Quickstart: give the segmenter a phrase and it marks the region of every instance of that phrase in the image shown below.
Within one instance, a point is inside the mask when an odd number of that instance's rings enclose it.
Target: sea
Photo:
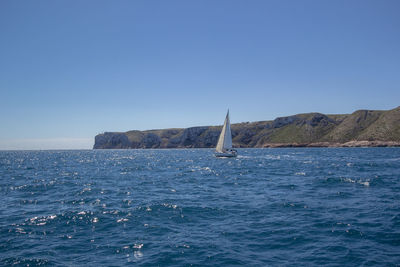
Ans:
[[[269,148],[265,149],[239,149],[237,158],[215,158],[211,149],[109,150],[0,151],[0,266],[277,266],[400,266],[400,148]]]

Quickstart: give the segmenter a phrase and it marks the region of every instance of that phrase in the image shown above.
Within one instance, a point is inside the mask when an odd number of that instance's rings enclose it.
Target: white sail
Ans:
[[[227,150],[232,148],[232,137],[230,124],[229,117],[229,110],[228,110],[222,130],[220,135],[219,138],[216,149],[217,152],[223,152]]]

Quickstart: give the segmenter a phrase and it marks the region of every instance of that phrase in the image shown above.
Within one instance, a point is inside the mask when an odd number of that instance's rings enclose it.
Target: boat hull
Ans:
[[[230,157],[235,157],[237,156],[237,152],[216,152],[214,153],[215,157],[227,157],[232,158]]]

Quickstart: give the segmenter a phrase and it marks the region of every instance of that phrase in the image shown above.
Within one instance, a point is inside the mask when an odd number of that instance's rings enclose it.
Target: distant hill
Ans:
[[[292,147],[365,146],[400,146],[400,107],[388,111],[368,110],[358,110],[351,114],[335,115],[326,115],[319,113],[309,113],[277,118],[272,121],[263,121],[232,124],[233,147]],[[141,148],[206,148],[215,147],[221,130],[222,126],[203,126],[199,127],[154,130],[119,132],[107,132],[100,134],[95,137],[94,149],[118,149]]]

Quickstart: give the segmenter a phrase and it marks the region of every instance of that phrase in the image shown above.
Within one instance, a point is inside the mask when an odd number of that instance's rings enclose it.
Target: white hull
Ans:
[[[233,158],[237,156],[237,154],[235,153],[218,153],[216,151],[214,155],[218,158]]]
[[[235,157],[237,156],[237,152],[236,151],[233,151],[229,152],[216,152],[214,153],[215,157]]]

